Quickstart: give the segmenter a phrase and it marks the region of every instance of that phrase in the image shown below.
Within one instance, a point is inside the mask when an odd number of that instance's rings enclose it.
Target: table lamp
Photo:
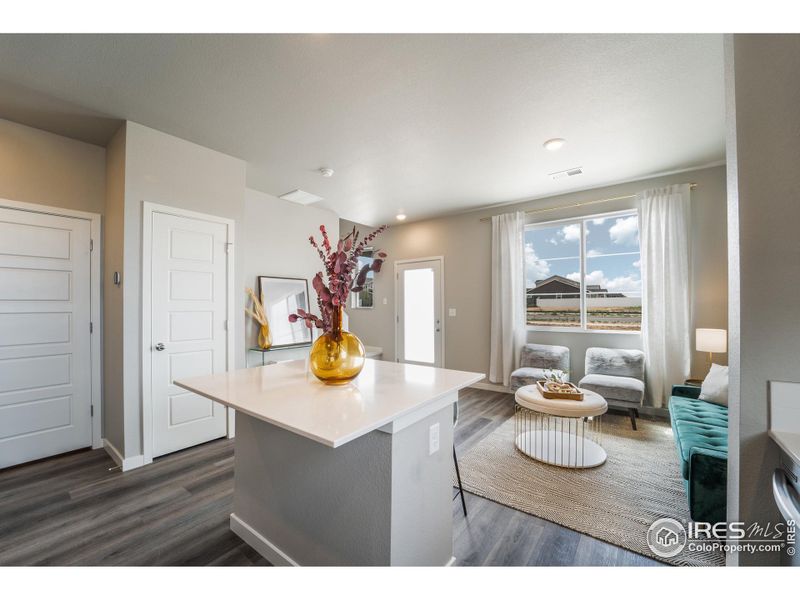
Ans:
[[[696,331],[696,351],[708,352],[708,360],[709,368],[712,363],[713,353],[727,353],[727,332],[723,329],[714,329],[698,328]]]

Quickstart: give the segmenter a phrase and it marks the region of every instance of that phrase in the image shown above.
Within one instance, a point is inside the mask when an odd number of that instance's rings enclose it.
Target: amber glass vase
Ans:
[[[342,329],[342,307],[338,307],[332,317],[331,330],[321,335],[314,343],[311,349],[309,360],[311,370],[317,378],[329,385],[344,385],[359,375],[365,363],[365,349],[358,337]]]
[[[267,324],[260,325],[257,343],[260,348],[266,350],[270,349],[272,345],[272,338],[268,323]]]

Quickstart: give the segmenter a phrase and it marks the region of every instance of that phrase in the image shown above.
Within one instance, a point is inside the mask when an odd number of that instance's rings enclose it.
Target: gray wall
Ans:
[[[238,248],[238,234],[242,228],[246,164],[241,160],[128,121],[126,129],[125,164],[123,291],[124,315],[123,319],[124,407],[125,457],[142,454],[141,396],[142,392],[141,353],[142,304],[141,267],[142,203],[146,201],[232,219],[236,222],[236,249],[234,261],[234,302],[237,307],[244,303],[243,253]],[[244,320],[243,310],[234,310],[235,319],[234,360],[237,367],[244,366],[245,353],[243,336]]]
[[[121,403],[122,408],[114,407],[108,413],[118,418],[122,415],[122,424],[107,422],[108,430],[115,435],[119,427],[124,429],[124,455],[128,458],[142,454],[141,394],[141,330],[142,326],[141,265],[142,203],[149,202],[233,219],[235,226],[234,302],[234,363],[236,368],[246,367],[246,348],[255,343],[255,329],[243,309],[246,303],[245,286],[255,286],[257,274],[275,274],[311,278],[319,268],[317,256],[308,245],[307,238],[324,222],[335,236],[338,231],[338,217],[330,211],[294,205],[265,194],[246,189],[246,164],[238,159],[128,121],[124,130],[124,190],[122,200],[110,191],[110,196],[124,205],[124,233],[116,242],[124,245],[124,253],[109,245],[107,272],[123,271],[122,300],[122,361],[123,387],[122,398],[110,397],[108,402]]]
[[[768,415],[767,409],[768,381],[800,381],[800,320],[797,315],[797,300],[800,296],[800,243],[796,234],[800,217],[800,79],[800,35],[738,35],[726,37],[726,83],[728,99],[729,185],[731,220],[731,281],[730,298],[731,330],[741,333],[731,346],[731,371],[729,453],[729,520],[766,523],[779,520],[771,492],[770,477],[777,464],[777,451],[767,437]],[[743,554],[731,558],[740,564],[778,564],[775,554]]]
[[[0,197],[13,200],[103,214],[105,199],[105,168],[106,152],[104,148],[71,139],[5,120],[0,119]]]
[[[308,282],[312,310],[316,311],[316,294],[311,286],[311,280],[317,272],[322,270],[322,264],[316,252],[308,243],[308,236],[313,235],[319,237],[319,225],[324,224],[332,236],[338,236],[339,224],[338,216],[331,211],[310,206],[297,205],[258,191],[247,189],[245,195],[244,204],[243,241],[240,245],[244,253],[244,285],[251,287],[257,292],[257,276],[265,275],[305,278]],[[245,342],[248,348],[256,345],[258,329],[253,318],[245,317]],[[251,359],[249,364],[258,364]]]
[[[105,217],[104,227],[103,302],[103,338],[104,358],[103,367],[104,437],[125,457],[123,372],[123,288],[113,284],[113,272],[122,270],[123,258],[124,223],[125,153],[126,126],[122,125],[107,146]]]
[[[725,166],[709,168],[495,208],[402,225],[394,225],[376,241],[376,246],[385,249],[389,255],[385,268],[375,279],[376,307],[371,309],[348,309],[351,330],[360,336],[364,343],[383,347],[385,360],[394,360],[394,302],[393,261],[439,255],[445,256],[445,307],[457,309],[457,317],[445,317],[445,359],[446,367],[488,373],[489,366],[491,223],[479,221],[481,217],[515,210],[567,205],[579,202],[632,194],[644,189],[678,183],[695,182],[699,185],[692,193],[692,240],[695,323],[697,327],[727,328],[726,183]],[[583,362],[586,348],[592,346],[641,348],[640,334],[565,333],[529,331],[529,341],[570,346],[573,379],[579,379],[584,373]],[[633,200],[622,200],[588,207],[557,210],[535,216],[538,221],[575,217],[633,207]],[[702,376],[706,373],[705,358],[701,353],[693,353],[692,373]],[[352,222],[342,220],[339,230],[343,233],[353,226]],[[725,363],[726,357],[717,355],[714,360]],[[363,233],[372,228],[358,224]]]

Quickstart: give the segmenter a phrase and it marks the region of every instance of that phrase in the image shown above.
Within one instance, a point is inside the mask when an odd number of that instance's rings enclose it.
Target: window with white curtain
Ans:
[[[641,279],[638,216],[636,210],[595,215],[578,219],[533,224],[526,227],[525,236],[526,317],[528,326],[552,330],[638,332],[641,327],[642,286]]]

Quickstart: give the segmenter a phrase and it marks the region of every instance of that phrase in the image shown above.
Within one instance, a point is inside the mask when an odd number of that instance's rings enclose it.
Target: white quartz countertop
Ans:
[[[353,382],[343,386],[328,386],[319,381],[308,368],[306,360],[299,360],[205,376],[176,380],[175,384],[249,415],[334,448],[437,401],[444,396],[484,379],[484,374],[367,359],[363,371]]]

